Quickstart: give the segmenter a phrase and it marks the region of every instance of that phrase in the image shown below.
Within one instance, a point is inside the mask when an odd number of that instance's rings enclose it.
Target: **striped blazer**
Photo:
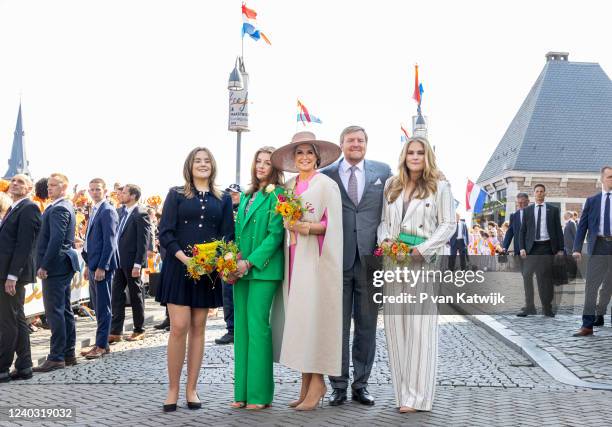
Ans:
[[[456,220],[454,202],[449,181],[439,181],[436,194],[431,195],[424,199],[413,199],[410,203],[404,216],[402,218],[404,190],[392,204],[384,200],[381,221],[377,231],[379,245],[384,239],[396,239],[401,232],[418,236],[427,240],[415,247],[422,255],[430,255],[437,254],[442,255],[446,244],[456,230]],[[393,176],[385,182],[385,190],[391,184]]]

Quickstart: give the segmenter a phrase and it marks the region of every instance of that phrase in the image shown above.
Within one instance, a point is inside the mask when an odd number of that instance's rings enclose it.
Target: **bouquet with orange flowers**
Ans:
[[[195,281],[197,281],[205,274],[209,276],[216,269],[217,249],[219,245],[219,241],[214,241],[209,243],[199,244],[194,245],[191,249],[192,256],[187,265],[187,275]]]
[[[284,194],[279,194],[277,197],[278,202],[275,208],[275,212],[281,215],[284,222],[293,225],[302,218],[305,212],[314,213],[314,208],[309,203],[303,205],[301,198],[295,194],[293,190],[287,189]],[[296,238],[294,232],[290,232],[291,245],[296,243]]]
[[[157,208],[160,204],[161,206],[162,201],[161,197],[159,195],[156,195],[149,197],[146,202],[148,207]]]
[[[88,224],[88,220],[86,216],[82,211],[77,209],[75,213],[76,226],[75,229],[75,240],[78,242],[83,243],[86,233]]]
[[[407,264],[411,261],[409,255],[411,250],[410,246],[402,241],[398,237],[394,240],[386,240],[381,243],[381,245],[376,248],[373,255],[380,257],[381,255],[390,259],[395,263],[400,265]]]
[[[78,194],[75,198],[73,204],[74,202],[75,207],[79,208],[84,207],[92,202],[91,201],[91,200],[85,192]]]
[[[227,242],[221,241],[218,246],[218,257],[216,263],[216,270],[224,281],[229,284],[235,284],[235,278],[231,275],[237,271],[237,264],[240,259],[239,249],[233,241]]]
[[[9,181],[4,179],[0,179],[0,192],[8,192],[9,187],[10,183]]]
[[[119,199],[119,193],[116,191],[112,191],[109,195],[110,202],[111,202],[114,207],[117,207],[121,205],[121,203]]]

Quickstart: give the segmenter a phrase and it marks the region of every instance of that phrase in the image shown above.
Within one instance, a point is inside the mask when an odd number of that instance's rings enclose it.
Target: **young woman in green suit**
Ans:
[[[274,390],[272,333],[269,320],[272,302],[278,287],[282,282],[284,274],[284,257],[283,248],[284,230],[281,216],[275,213],[278,195],[282,193],[283,173],[272,166],[270,159],[274,147],[262,147],[255,154],[251,170],[252,185],[241,197],[235,224],[235,238],[241,254],[241,259],[238,263],[237,281],[234,286],[234,328],[235,373],[234,402],[230,405],[235,408],[264,409],[272,403]]]

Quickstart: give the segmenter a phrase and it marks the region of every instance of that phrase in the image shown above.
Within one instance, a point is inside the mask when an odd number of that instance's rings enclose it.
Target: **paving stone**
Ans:
[[[33,403],[40,405],[77,405],[77,418],[75,422],[54,422],[49,425],[105,425],[181,426],[198,425],[233,426],[267,425],[278,426],[309,425],[387,426],[392,425],[447,426],[536,425],[578,425],[587,421],[592,425],[601,425],[612,417],[612,409],[609,403],[612,393],[571,387],[556,382],[539,367],[534,367],[525,357],[462,316],[443,316],[440,320],[440,341],[436,398],[432,413],[398,414],[388,367],[382,318],[378,325],[375,363],[368,389],[376,399],[376,406],[367,407],[350,401],[339,407],[325,406],[312,412],[297,412],[286,405],[299,394],[299,373],[275,364],[275,400],[272,407],[263,411],[236,410],[229,407],[233,393],[233,346],[214,345],[214,339],[226,333],[222,316],[209,320],[206,335],[205,357],[201,371],[198,391],[203,403],[203,411],[190,411],[185,407],[183,389],[179,402],[180,409],[174,414],[163,414],[161,408],[167,385],[165,358],[168,332],[149,329],[145,342],[132,343],[124,342],[112,346],[112,353],[94,362],[80,358],[77,366],[45,374],[37,374],[30,380],[0,385],[0,402],[10,405]],[[85,319],[79,321],[79,339],[92,332],[91,320]],[[147,314],[160,318],[164,310],[147,301]],[[34,350],[44,354],[48,345],[41,337],[36,337]],[[6,423],[0,420],[0,425],[42,425],[34,422]]]

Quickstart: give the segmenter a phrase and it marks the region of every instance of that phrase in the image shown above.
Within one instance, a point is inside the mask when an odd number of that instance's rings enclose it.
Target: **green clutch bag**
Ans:
[[[426,241],[426,239],[422,237],[417,236],[405,233],[400,233],[399,238],[402,242],[412,247],[416,246]]]

